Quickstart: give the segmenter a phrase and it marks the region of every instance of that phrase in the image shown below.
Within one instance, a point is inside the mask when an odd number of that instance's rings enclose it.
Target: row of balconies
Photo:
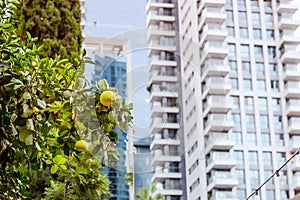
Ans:
[[[235,141],[231,139],[228,137],[228,133],[224,132],[210,132],[206,135],[208,135],[207,139],[205,142],[205,152],[208,153],[213,150],[229,150],[235,145]]]
[[[230,171],[226,171],[212,170],[207,180],[208,184],[207,191],[210,191],[215,188],[224,189],[230,189],[238,185],[238,181]]]

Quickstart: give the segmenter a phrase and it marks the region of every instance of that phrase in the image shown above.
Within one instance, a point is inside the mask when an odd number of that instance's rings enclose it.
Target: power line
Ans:
[[[279,168],[264,182],[249,195],[245,200],[249,200],[253,195],[258,195],[258,193],[263,186],[276,175],[278,177],[281,175],[279,174],[280,170],[284,167],[298,154],[299,154],[300,150],[300,149],[299,147],[297,150],[285,163]]]

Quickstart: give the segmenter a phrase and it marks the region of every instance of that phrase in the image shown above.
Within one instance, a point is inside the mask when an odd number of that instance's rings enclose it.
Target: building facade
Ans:
[[[152,182],[156,184],[158,192],[166,195],[166,199],[203,200],[233,200],[244,199],[275,172],[299,147],[300,121],[300,70],[299,66],[300,54],[296,49],[300,41],[294,34],[300,23],[293,16],[298,8],[296,1],[285,0],[147,0],[147,20],[150,64],[149,69],[152,74],[150,82],[151,90],[151,110],[152,124],[150,132],[154,138],[151,144],[153,175]],[[285,200],[293,198],[300,192],[300,184],[299,157],[297,157],[279,172],[279,176],[272,179],[258,191],[256,198],[264,200]],[[171,172],[170,167],[176,165],[176,172]],[[173,134],[177,137],[169,136]]]

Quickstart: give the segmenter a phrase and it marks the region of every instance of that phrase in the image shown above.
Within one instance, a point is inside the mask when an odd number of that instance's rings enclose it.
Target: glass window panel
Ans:
[[[271,142],[270,141],[270,134],[268,133],[261,133],[261,146],[270,146]]]
[[[261,39],[262,37],[261,29],[253,29],[253,38],[256,39]]]
[[[269,128],[269,124],[268,117],[267,115],[260,115],[260,125],[261,129],[268,129]]]
[[[243,74],[247,74],[247,75],[251,74],[251,69],[250,62],[243,61],[242,64]]]
[[[257,89],[260,91],[266,91],[266,85],[265,80],[257,80]]]
[[[263,97],[259,97],[258,100],[258,104],[260,112],[261,111],[267,111],[267,98]]]
[[[243,82],[243,87],[245,91],[251,91],[252,89],[252,81],[249,79],[244,79]]]
[[[239,24],[242,25],[246,25],[247,23],[247,17],[246,12],[243,11],[239,11],[238,14],[239,20]]]
[[[246,28],[241,28],[240,26],[240,38],[248,38],[248,29]]]
[[[263,161],[264,167],[272,167],[272,156],[271,152],[263,152]]]

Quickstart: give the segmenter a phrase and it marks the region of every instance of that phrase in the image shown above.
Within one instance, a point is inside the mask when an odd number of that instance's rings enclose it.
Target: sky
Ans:
[[[148,65],[149,61],[147,54],[146,27],[146,0],[86,0],[86,4],[85,8],[86,16],[85,35],[88,36],[127,38],[131,40],[131,71],[126,73],[131,73],[133,85],[133,89],[131,93],[133,99],[134,107],[133,113],[134,119],[135,139],[143,138],[149,134],[148,130],[151,122],[149,115],[150,115],[150,110],[148,100],[149,94],[146,88],[149,83]]]

